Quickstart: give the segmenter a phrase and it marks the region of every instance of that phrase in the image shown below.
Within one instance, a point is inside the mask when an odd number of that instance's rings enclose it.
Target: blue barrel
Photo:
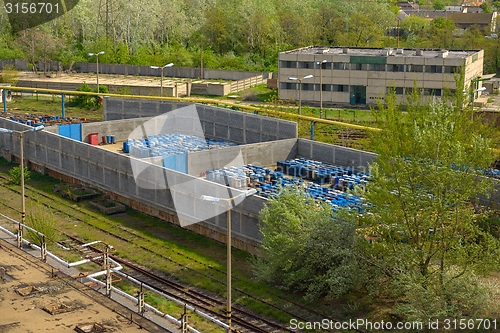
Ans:
[[[129,153],[130,151],[129,143],[128,141],[124,141],[123,143],[123,147],[122,149],[124,153]]]

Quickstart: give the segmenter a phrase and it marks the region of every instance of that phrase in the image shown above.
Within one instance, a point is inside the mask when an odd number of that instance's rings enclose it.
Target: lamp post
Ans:
[[[21,215],[21,222],[19,225],[17,240],[17,248],[21,248],[22,243],[23,231],[23,226],[25,223],[25,217],[26,213],[25,208],[25,198],[24,175],[24,153],[23,134],[30,132],[42,130],[45,126],[38,126],[27,130],[21,131],[11,130],[3,128],[0,128],[0,132],[7,133],[15,133],[19,134],[20,138],[20,155],[21,161],[20,165],[21,171],[21,199],[22,204]]]
[[[322,89],[322,68],[323,64],[327,62],[327,60],[324,60],[320,62],[319,61],[315,63],[319,65],[320,73],[320,117],[318,118],[322,119],[323,112],[323,108]]]
[[[95,55],[96,57],[96,70],[97,88],[97,93],[99,93],[99,60],[98,62],[99,55],[101,55],[105,53],[104,51],[101,51],[97,53],[88,53],[88,56],[91,57]]]
[[[215,202],[224,201],[228,203],[227,218],[227,325],[229,326],[227,332],[230,333],[231,331],[231,288],[232,290],[231,281],[232,281],[231,260],[231,202],[243,195],[247,197],[252,195],[256,193],[256,189],[252,189],[252,190],[242,193],[239,195],[228,199],[224,198],[220,198],[206,195],[202,195],[201,199],[205,201],[210,201]]]
[[[160,95],[163,96],[163,72],[164,68],[172,67],[174,65],[173,63],[169,63],[164,66],[150,66],[150,68],[155,69],[160,69],[161,71],[161,80],[160,91]]]
[[[298,81],[299,87],[299,102],[298,113],[300,116],[301,112],[301,94],[302,80],[307,79],[313,78],[313,75],[308,75],[301,78],[291,77],[287,78],[292,81]]]

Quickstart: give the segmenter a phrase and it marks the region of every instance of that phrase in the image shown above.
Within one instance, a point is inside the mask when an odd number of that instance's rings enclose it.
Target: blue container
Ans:
[[[124,153],[128,153],[130,152],[129,145],[128,141],[124,141],[123,143],[123,147],[122,149]]]

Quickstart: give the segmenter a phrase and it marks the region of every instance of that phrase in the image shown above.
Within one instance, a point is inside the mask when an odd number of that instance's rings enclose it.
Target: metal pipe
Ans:
[[[151,311],[155,313],[161,317],[165,318],[174,324],[179,325],[181,325],[181,321],[173,317],[168,314],[162,312],[152,306],[148,304],[145,304],[146,308]],[[126,293],[123,291],[115,287],[112,287],[112,290],[116,293],[134,302],[138,302],[138,299],[135,297]],[[86,278],[95,283],[103,287],[105,287],[105,283],[94,278],[89,276],[86,277]],[[189,327],[190,331],[193,333],[201,333],[195,329],[191,327]]]
[[[155,100],[169,100],[176,101],[180,100],[185,102],[202,103],[216,103],[220,105],[233,106],[246,110],[254,111],[256,107],[254,106],[249,106],[227,102],[223,102],[219,100],[211,99],[202,99],[180,98],[151,96],[131,95],[123,95],[107,93],[106,96],[110,97]],[[375,132],[381,132],[382,129],[371,127],[335,121],[306,116],[281,111],[265,110],[264,111],[269,114],[277,115],[304,120],[315,121],[319,123],[337,125],[349,128],[357,129]],[[98,96],[99,94],[95,93],[74,91],[46,89],[41,88],[9,87],[0,86],[0,89],[7,88],[18,91],[26,91],[24,90],[54,93],[64,93],[70,95],[81,95]]]

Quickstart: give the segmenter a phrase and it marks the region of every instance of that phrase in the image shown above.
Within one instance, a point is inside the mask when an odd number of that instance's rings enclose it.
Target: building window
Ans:
[[[332,64],[330,62],[322,63],[320,61],[320,65],[316,64],[316,68],[322,67],[320,68],[322,69],[331,70],[332,68]]]
[[[386,65],[384,64],[370,64],[369,66],[369,70],[372,71],[385,71],[386,69]]]
[[[413,92],[413,88],[411,87],[406,87],[405,89],[404,87],[405,93],[405,95],[411,95]]]
[[[403,95],[404,89],[403,87],[396,87],[395,90],[396,95]]]
[[[407,65],[407,72],[422,73],[424,72],[424,66],[422,65]]]
[[[360,70],[367,71],[367,66],[368,68],[367,64],[355,63],[351,63],[351,70]]]
[[[281,82],[280,84],[280,88],[286,90],[296,90],[298,89],[298,85],[297,83],[287,82]]]
[[[349,70],[348,63],[338,62],[333,62],[332,65],[334,70]]]
[[[442,95],[442,90],[440,89],[425,88],[424,90],[423,88],[423,95],[426,96],[438,96],[438,97]]]
[[[333,84],[332,87],[332,91],[337,92],[348,92],[348,85],[341,85]]]
[[[298,62],[298,68],[303,69],[314,69],[314,62]]]
[[[297,62],[295,61],[281,61],[281,68],[297,68]]]
[[[323,84],[322,87],[323,89],[321,90],[326,91],[332,91],[332,86],[334,85],[330,84]]]
[[[311,91],[315,90],[314,88],[315,84],[307,83],[303,83],[302,86],[302,90],[307,91]]]
[[[403,64],[391,64],[393,65],[389,65],[391,69],[392,72],[404,72],[405,70],[405,65]]]
[[[444,66],[444,73],[449,73],[454,74],[458,72],[458,66]]]
[[[443,66],[429,65],[431,66],[426,66],[426,72],[429,73],[442,73],[443,71]]]

